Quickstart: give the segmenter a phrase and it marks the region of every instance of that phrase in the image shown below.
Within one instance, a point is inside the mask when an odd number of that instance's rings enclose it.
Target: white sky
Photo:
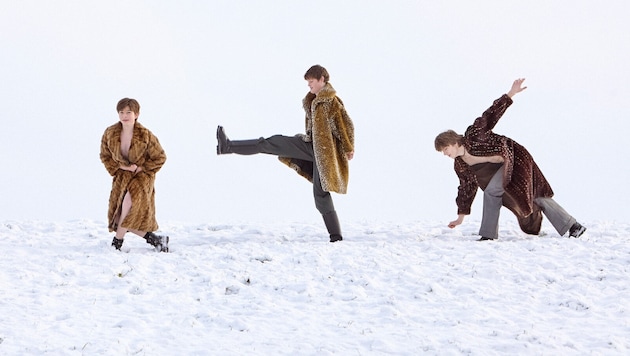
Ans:
[[[23,1],[0,2],[0,103],[2,122],[0,133],[0,218],[41,220],[105,219],[111,180],[97,156],[103,129],[117,121],[116,102],[124,96],[138,99],[142,107],[140,121],[159,137],[169,159],[157,178],[157,221],[286,220],[318,220],[309,184],[271,156],[215,156],[215,125],[224,125],[230,138],[245,139],[281,134],[291,135],[303,131],[301,100],[308,90],[302,74],[313,64],[323,64],[331,74],[331,82],[344,102],[356,128],[356,153],[351,165],[349,195],[333,197],[342,220],[452,220],[456,213],[455,199],[457,183],[451,160],[434,151],[433,138],[448,127],[461,132],[499,96],[507,91],[513,79],[525,76],[528,89],[519,96],[494,131],[510,136],[528,148],[555,190],[557,201],[580,221],[627,219],[630,173],[625,165],[630,147],[627,138],[630,115],[630,45],[627,1],[501,1],[263,1],[110,1],[105,3],[76,1]],[[480,218],[480,193],[471,218]],[[504,209],[504,220],[512,215]]]

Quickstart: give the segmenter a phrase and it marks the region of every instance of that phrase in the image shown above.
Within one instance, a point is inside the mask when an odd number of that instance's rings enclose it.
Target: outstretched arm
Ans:
[[[527,88],[526,86],[522,86],[523,82],[524,82],[525,78],[519,78],[514,81],[510,90],[507,94],[510,98],[511,98],[518,93],[519,93]]]
[[[458,214],[458,218],[455,220],[449,223],[448,226],[450,228],[454,228],[459,225],[462,224],[463,221],[465,216],[464,214]]]

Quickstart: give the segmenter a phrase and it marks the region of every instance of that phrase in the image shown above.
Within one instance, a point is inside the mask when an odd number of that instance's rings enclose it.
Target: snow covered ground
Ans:
[[[346,240],[330,245],[319,221],[308,223],[162,223],[162,231],[171,235],[171,254],[156,253],[138,237],[129,235],[121,252],[113,251],[104,221],[79,220],[66,222],[8,221],[0,222],[0,354],[119,355],[293,354],[344,355],[391,354],[489,355],[498,354],[630,354],[630,248],[628,223],[582,221],[589,229],[581,239],[562,238],[547,224],[541,237],[523,235],[514,221],[502,221],[501,240],[489,242],[474,242],[478,222],[468,221],[454,231],[445,227],[446,222],[355,222],[344,224]]]

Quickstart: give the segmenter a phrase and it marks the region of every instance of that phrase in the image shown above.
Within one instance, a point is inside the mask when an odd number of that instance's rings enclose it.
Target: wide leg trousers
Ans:
[[[503,186],[503,169],[499,169],[492,177],[484,191],[483,210],[482,220],[479,235],[489,238],[498,238],[498,224],[504,191]],[[553,198],[540,197],[534,199],[534,203],[540,207],[543,213],[549,220],[552,225],[562,237],[577,220],[573,217],[556,202]]]

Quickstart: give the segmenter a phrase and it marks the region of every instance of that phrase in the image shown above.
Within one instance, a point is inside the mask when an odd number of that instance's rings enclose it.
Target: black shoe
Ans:
[[[586,228],[580,224],[576,222],[577,223],[573,224],[569,230],[569,236],[572,237],[577,238],[581,236],[586,230]]]
[[[122,239],[117,239],[115,236],[112,241],[111,246],[115,247],[116,250],[120,250],[123,244],[124,240]]]
[[[336,234],[332,235],[330,235],[330,242],[333,243],[338,241],[342,241],[343,239],[344,238],[340,235]]]
[[[222,126],[218,126],[217,128],[216,135],[218,144],[217,145],[217,155],[228,153],[228,150],[229,140],[226,135]]]
[[[326,227],[329,234],[331,243],[343,240],[341,233],[341,230],[339,220],[335,210],[329,212],[322,215]]]
[[[492,238],[488,237],[484,237],[482,236],[481,238],[476,241],[485,241],[494,240],[498,239],[496,237]]]
[[[169,236],[165,236],[157,235],[152,232],[147,232],[144,237],[147,242],[148,243],[155,247],[156,251],[161,252],[169,252],[169,248],[168,246],[169,240]]]

